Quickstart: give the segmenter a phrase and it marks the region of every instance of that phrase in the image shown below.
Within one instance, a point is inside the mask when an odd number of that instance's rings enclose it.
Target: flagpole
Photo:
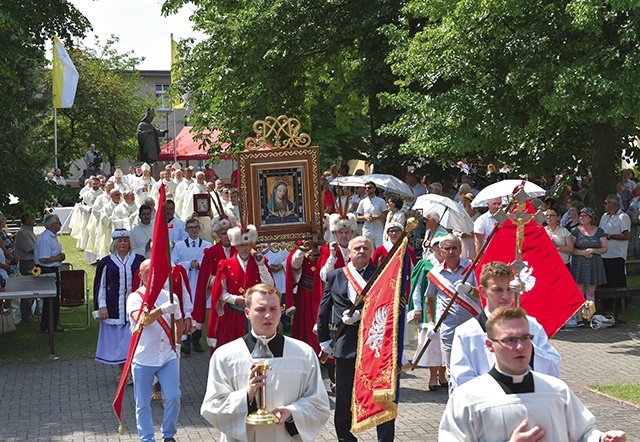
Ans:
[[[57,107],[56,109],[54,105],[54,163],[56,171],[58,167],[58,163],[57,142]]]
[[[469,277],[486,250],[491,240],[501,226],[502,222],[496,222],[492,230],[471,264],[467,270],[462,280],[463,285],[467,281]],[[436,324],[435,323],[434,331],[438,331],[441,325],[458,297],[457,291],[451,298]],[[414,355],[413,361],[411,361],[411,370],[413,371],[422,357],[432,340],[428,338],[424,345],[419,352],[416,351],[417,356]],[[514,196],[516,193],[523,185],[519,185],[514,191],[507,206],[504,210],[507,214],[516,203]]]
[[[176,147],[177,142],[177,138],[176,117],[176,109],[173,109],[173,125],[174,135],[173,139],[174,163],[177,162],[177,145]]]

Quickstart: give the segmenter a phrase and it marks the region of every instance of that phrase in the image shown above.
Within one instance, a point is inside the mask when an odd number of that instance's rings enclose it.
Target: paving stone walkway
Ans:
[[[115,369],[89,360],[59,360],[0,366],[1,389],[0,396],[0,441],[136,441],[136,433],[132,390],[129,386],[124,403],[125,436],[117,436],[117,422],[110,406],[116,388]],[[563,357],[560,374],[595,415],[600,429],[624,429],[630,441],[640,441],[640,409],[589,391],[587,385],[640,382],[640,325],[621,324],[611,329],[601,330],[582,329],[561,330],[552,341]],[[443,390],[428,392],[428,369],[418,369],[402,377],[398,420],[396,424],[396,441],[436,441],[438,424],[446,403],[446,394]],[[182,407],[178,427],[177,441],[218,441],[220,435],[200,417],[199,410],[206,384],[208,353],[190,355],[182,359]],[[336,441],[332,419],[327,424],[317,440]],[[160,402],[154,401],[154,415],[158,433],[162,412]],[[375,430],[360,435],[362,441],[375,441]]]

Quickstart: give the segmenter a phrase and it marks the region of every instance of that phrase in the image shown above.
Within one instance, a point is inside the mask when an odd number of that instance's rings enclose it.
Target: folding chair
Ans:
[[[91,312],[89,300],[89,292],[87,284],[87,276],[85,270],[60,270],[60,295],[61,293],[60,307],[71,308],[75,310],[76,307],[84,307],[86,310],[86,322],[80,322],[63,324],[61,319],[61,325],[65,328],[72,330],[83,330],[89,328],[91,321]]]

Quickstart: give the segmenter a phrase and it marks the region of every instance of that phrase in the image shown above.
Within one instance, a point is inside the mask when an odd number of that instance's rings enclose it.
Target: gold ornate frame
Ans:
[[[238,154],[242,223],[255,225],[258,232],[261,252],[267,249],[276,251],[280,249],[291,250],[296,240],[313,240],[315,233],[322,234],[322,217],[319,191],[320,181],[319,147],[309,147],[311,139],[307,134],[301,133],[299,121],[284,116],[276,118],[268,117],[264,120],[256,121],[253,126],[256,136],[245,139],[245,151]],[[287,216],[277,220],[269,213],[268,202],[273,192],[274,183],[285,181],[288,186],[288,193],[293,205]]]

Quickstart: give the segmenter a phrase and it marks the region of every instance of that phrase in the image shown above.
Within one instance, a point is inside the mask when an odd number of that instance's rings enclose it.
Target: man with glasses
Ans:
[[[630,238],[631,238],[631,221],[628,215],[621,210],[621,205],[620,198],[616,195],[611,194],[607,196],[604,203],[605,211],[600,220],[599,227],[605,232],[608,243],[608,250],[602,256],[607,282],[604,286],[610,288],[627,286],[625,266]],[[602,301],[602,310],[610,310],[613,306],[613,299],[606,299]]]
[[[441,253],[444,257],[444,261],[435,266],[427,275],[430,282],[425,293],[426,299],[426,310],[429,318],[435,318],[436,323],[444,313],[445,308],[455,296],[455,300],[440,326],[441,349],[445,365],[449,371],[452,344],[456,327],[481,313],[481,305],[475,285],[475,278],[473,272],[467,278],[468,282],[462,283],[465,269],[470,266],[471,261],[467,259],[461,259],[461,239],[450,233],[440,240]],[[427,332],[427,338],[435,332],[431,323]],[[437,313],[436,310],[436,296],[437,298]]]
[[[490,371],[495,363],[495,356],[484,344],[487,338],[486,325],[487,321],[498,307],[511,307],[515,298],[509,283],[514,279],[513,270],[504,263],[496,261],[484,264],[480,276],[480,284],[478,288],[481,295],[486,301],[486,305],[481,314],[473,318],[456,328],[451,353],[450,369],[452,390],[466,382]],[[558,353],[549,343],[547,335],[542,327],[534,317],[526,316],[533,338],[533,354],[530,364],[530,369],[559,378],[559,365],[561,357]]]
[[[501,307],[496,309],[486,323],[487,337],[485,344],[489,351],[495,355],[496,364],[489,372],[457,388],[450,397],[439,427],[439,441],[525,440],[534,441],[586,441],[623,442],[627,438],[623,431],[600,432],[595,426],[595,418],[563,381],[550,376],[531,371],[529,367],[533,349],[533,339],[525,311],[520,308]]]
[[[381,198],[376,195],[377,188],[373,182],[369,181],[365,183],[365,189],[367,197],[361,200],[357,209],[357,220],[363,222],[362,231],[362,235],[371,241],[373,250],[383,243],[384,224],[388,210],[386,202]]]
[[[186,270],[188,275],[190,296],[190,302],[184,304],[194,306],[196,290],[200,267],[204,256],[204,250],[212,246],[212,243],[204,240],[199,237],[201,227],[199,221],[193,217],[189,217],[185,223],[185,229],[188,237],[182,241],[176,243],[171,254],[171,259],[174,264],[183,266]],[[204,351],[199,342],[201,332],[194,336],[193,334],[187,335],[186,339],[182,341],[181,351],[186,354],[190,354],[192,344],[196,352]],[[191,320],[191,312],[185,310],[185,321]]]
[[[57,239],[57,235],[61,228],[61,223],[58,215],[51,214],[46,216],[44,220],[45,231],[37,238],[34,253],[34,261],[35,265],[40,267],[43,274],[52,273],[56,273],[56,286],[59,293],[59,268],[62,262],[66,259],[66,255],[62,251],[62,246]],[[53,311],[50,311],[49,302],[43,302],[43,310],[41,318],[41,331],[47,334],[49,325],[49,315],[53,315],[55,328],[56,333],[65,331],[59,324],[59,319],[60,303],[59,296],[53,297]]]

